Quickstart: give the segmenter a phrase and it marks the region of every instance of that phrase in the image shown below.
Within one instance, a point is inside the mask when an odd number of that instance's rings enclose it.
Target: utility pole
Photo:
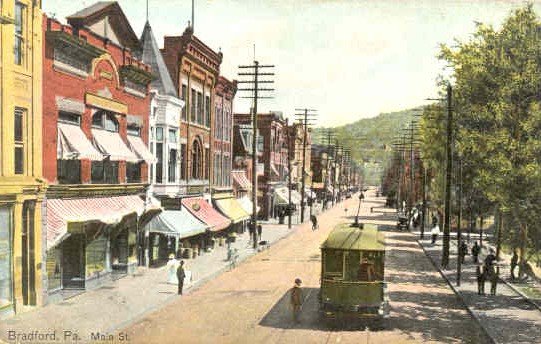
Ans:
[[[460,286],[461,278],[461,251],[462,237],[461,226],[462,204],[462,159],[459,158],[458,163],[459,163],[458,180],[458,208],[457,231],[457,250],[458,254],[457,261],[457,273],[456,280],[457,286]]]
[[[443,238],[443,248],[441,266],[444,270],[448,268],[449,260],[450,230],[450,224],[451,216],[450,212],[451,206],[450,202],[451,198],[452,166],[453,121],[452,112],[452,88],[449,83],[447,86],[447,131],[446,154],[447,159],[446,166],[445,201],[445,212]]]
[[[260,84],[270,84],[275,82],[272,80],[259,80],[260,76],[274,76],[274,73],[270,72],[261,72],[262,69],[274,68],[274,65],[260,65],[258,61],[254,61],[253,65],[247,65],[239,66],[240,69],[247,69],[250,71],[238,73],[239,76],[250,77],[254,78],[251,80],[242,80],[237,82],[241,84],[248,84],[250,88],[239,88],[238,91],[247,91],[252,93],[252,95],[241,97],[253,100],[252,117],[252,129],[253,133],[252,138],[252,198],[253,203],[251,220],[253,240],[253,248],[258,249],[257,230],[257,191],[258,187],[257,178],[257,164],[258,160],[257,149],[257,108],[259,99],[270,99],[273,97],[265,96],[260,96],[258,92],[274,91],[274,88],[262,88]]]
[[[423,177],[422,184],[422,214],[421,231],[420,236],[421,240],[424,239],[425,224],[426,218],[426,210],[427,206],[426,195],[427,170],[426,167],[423,162],[421,165],[422,173],[422,179]]]
[[[295,111],[302,111],[305,113],[296,114],[296,116],[303,116],[303,119],[300,120],[303,125],[303,150],[302,173],[302,178],[301,182],[302,187],[301,192],[301,218],[300,222],[302,223],[304,222],[305,206],[305,197],[306,189],[305,191],[306,183],[305,179],[306,175],[306,151],[308,132],[308,126],[309,116],[314,116],[317,114],[313,113],[317,110],[304,108],[305,109],[295,109]]]

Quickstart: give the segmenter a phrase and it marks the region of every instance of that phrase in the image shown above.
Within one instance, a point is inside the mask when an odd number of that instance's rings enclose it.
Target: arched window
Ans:
[[[194,140],[193,144],[192,145],[192,178],[195,179],[200,179],[201,177],[202,165],[202,149],[200,144],[198,140]]]
[[[113,113],[105,110],[97,110],[94,114],[92,120],[92,126],[95,128],[103,129],[114,132],[119,132],[119,125]]]

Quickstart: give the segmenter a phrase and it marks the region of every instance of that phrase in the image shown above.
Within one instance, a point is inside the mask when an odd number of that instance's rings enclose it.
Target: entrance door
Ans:
[[[83,234],[73,234],[65,240],[62,245],[63,252],[62,257],[63,273],[62,280],[64,289],[85,289],[85,245],[84,247],[85,238]]]
[[[36,305],[35,274],[35,223],[34,219],[35,209],[35,201],[25,201],[23,204],[21,245],[22,245],[22,283],[23,305]]]

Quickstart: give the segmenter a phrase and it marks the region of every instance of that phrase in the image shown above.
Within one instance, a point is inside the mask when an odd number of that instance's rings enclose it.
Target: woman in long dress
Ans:
[[[178,279],[176,273],[177,268],[179,263],[175,258],[174,254],[169,254],[169,259],[166,265],[167,275],[167,283],[172,284],[178,284]]]

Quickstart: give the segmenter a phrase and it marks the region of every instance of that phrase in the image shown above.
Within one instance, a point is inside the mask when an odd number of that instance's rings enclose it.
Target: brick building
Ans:
[[[43,52],[43,177],[50,183],[45,204],[46,264],[48,292],[51,299],[64,297],[63,289],[89,289],[114,276],[132,271],[142,257],[140,228],[155,214],[156,206],[145,201],[148,167],[154,158],[147,148],[149,127],[149,102],[148,85],[152,79],[150,67],[137,59],[131,52],[140,49],[139,41],[117,2],[99,2],[68,17],[68,26],[54,19],[43,17],[43,26],[45,41]]]

